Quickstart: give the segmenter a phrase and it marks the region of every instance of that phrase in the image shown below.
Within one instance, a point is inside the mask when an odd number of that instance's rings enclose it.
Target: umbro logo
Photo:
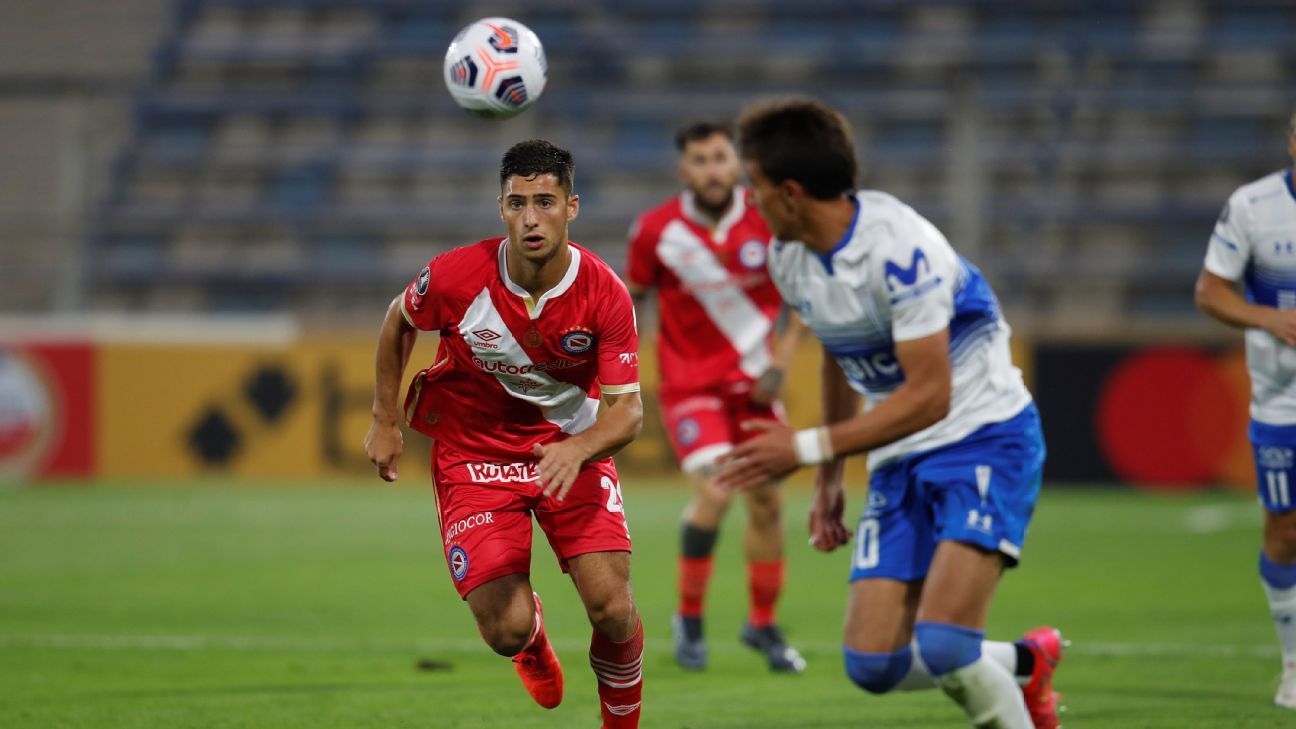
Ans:
[[[488,328],[483,328],[472,332],[472,334],[485,341],[493,341],[502,337],[502,335]]]
[[[641,702],[637,702],[629,705],[612,705],[605,702],[605,706],[611,714],[618,716],[627,716],[640,708]]]

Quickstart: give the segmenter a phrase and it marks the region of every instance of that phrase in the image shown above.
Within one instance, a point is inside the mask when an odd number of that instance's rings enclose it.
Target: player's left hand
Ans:
[[[543,496],[555,497],[558,501],[562,501],[574,483],[588,455],[587,450],[575,437],[562,441],[534,446],[533,453],[539,460],[538,467],[538,482],[542,489]]]
[[[785,378],[784,370],[775,366],[769,366],[760,376],[755,383],[750,397],[751,401],[759,405],[768,405],[776,399],[783,385]]]
[[[716,483],[723,488],[740,490],[755,487],[774,482],[796,470],[800,465],[794,444],[793,431],[780,423],[769,420],[753,420],[745,422],[742,426],[745,430],[759,432],[760,434],[740,444],[728,453],[718,459],[720,470],[716,477]]]

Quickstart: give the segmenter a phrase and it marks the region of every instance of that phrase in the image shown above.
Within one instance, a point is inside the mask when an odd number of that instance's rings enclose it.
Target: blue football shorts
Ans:
[[[871,476],[868,502],[856,528],[850,579],[883,578],[911,581],[925,578],[938,542],[953,540],[1001,553],[1009,567],[1017,563],[1038,495],[1046,451],[1037,408],[1032,403],[1010,419],[986,425],[957,442],[901,458],[877,469]]]
[[[1296,446],[1296,425],[1271,425],[1254,420],[1250,423],[1249,434],[1255,460],[1259,500],[1268,512],[1283,513],[1296,509],[1293,499],[1293,490],[1296,486],[1296,470],[1294,466]]]

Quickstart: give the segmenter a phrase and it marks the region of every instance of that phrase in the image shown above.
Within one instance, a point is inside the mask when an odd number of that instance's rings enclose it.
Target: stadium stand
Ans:
[[[474,5],[406,0],[177,0],[134,108],[131,133],[114,165],[83,242],[95,266],[83,274],[88,306],[107,310],[298,311],[335,320],[372,312],[432,253],[498,231],[493,170],[502,148],[522,137],[544,136],[574,149],[584,207],[573,234],[619,266],[624,234],[634,213],[674,190],[672,127],[694,115],[731,116],[752,98],[807,92],[846,109],[860,137],[866,185],[894,192],[934,220],[985,269],[1011,310],[1156,317],[1189,313],[1191,288],[1218,205],[1235,185],[1283,165],[1283,127],[1293,108],[1296,12],[1282,3],[1254,0],[1129,3],[1099,0],[1007,4],[978,0],[836,2],[832,0],[564,0],[502,7],[534,28],[548,48],[551,78],[542,103],[507,124],[476,120],[455,108],[443,88],[440,62],[451,35],[478,13]]]

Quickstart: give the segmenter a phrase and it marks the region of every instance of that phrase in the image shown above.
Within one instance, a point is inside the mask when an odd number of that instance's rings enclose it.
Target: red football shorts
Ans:
[[[488,463],[468,461],[447,445],[433,444],[432,471],[445,556],[456,588],[462,598],[479,585],[509,574],[529,574],[532,542],[532,512],[547,537],[563,572],[567,572],[569,559],[588,553],[632,550],[617,474],[612,458],[585,465],[563,501],[543,496],[536,482],[536,461],[509,463]]]
[[[743,423],[753,420],[770,420],[785,422],[785,417],[781,403],[776,402],[770,405],[758,405],[751,400],[749,392],[714,391],[661,397],[663,416],[669,436],[682,470],[686,472],[696,472],[713,464],[715,459],[732,449],[735,444],[743,442],[757,434],[743,429]]]

